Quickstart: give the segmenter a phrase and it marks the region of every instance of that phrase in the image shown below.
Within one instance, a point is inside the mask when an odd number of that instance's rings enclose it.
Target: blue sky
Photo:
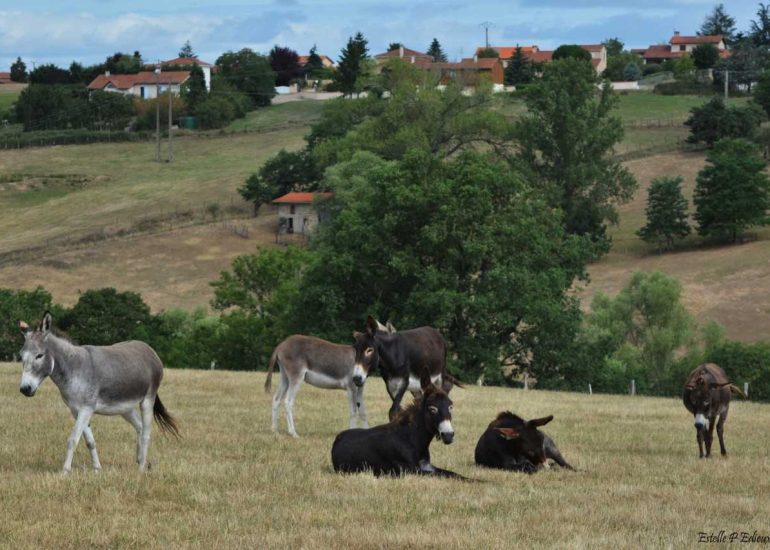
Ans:
[[[613,35],[621,38],[629,48],[667,41],[674,30],[693,35],[717,2],[710,0],[665,0],[657,3],[640,0],[536,0],[476,1],[356,0],[341,1],[329,0],[228,0],[221,2],[199,0],[0,0],[0,70],[5,70],[18,55],[29,65],[51,62],[67,67],[73,59],[86,64],[99,62],[112,52],[139,50],[146,61],[172,58],[188,38],[201,59],[212,62],[223,52],[247,47],[265,53],[275,44],[287,45],[305,54],[312,45],[336,60],[347,38],[359,30],[368,38],[371,53],[383,52],[390,41],[399,41],[412,48],[424,51],[434,36],[438,38],[451,59],[469,55],[485,41],[480,22],[491,21],[490,42],[494,45],[536,44],[547,50],[564,43],[597,43]],[[737,19],[738,30],[746,30],[757,9],[756,0],[725,0],[728,13]]]

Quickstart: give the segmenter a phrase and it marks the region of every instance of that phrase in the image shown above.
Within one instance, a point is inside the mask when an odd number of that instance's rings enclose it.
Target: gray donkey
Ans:
[[[82,434],[85,438],[95,471],[101,468],[90,423],[92,414],[120,415],[134,427],[137,433],[137,461],[141,472],[149,466],[147,459],[153,415],[163,430],[178,437],[179,431],[176,423],[166,410],[157,394],[163,375],[163,364],[151,346],[139,341],[127,341],[108,346],[77,346],[51,332],[52,316],[46,311],[38,328],[33,330],[23,321],[18,322],[25,339],[21,354],[23,368],[20,386],[21,393],[29,397],[33,396],[45,378],[49,376],[59,389],[63,399],[76,420],[68,441],[67,452],[63,467],[65,474],[71,470],[73,455]]]

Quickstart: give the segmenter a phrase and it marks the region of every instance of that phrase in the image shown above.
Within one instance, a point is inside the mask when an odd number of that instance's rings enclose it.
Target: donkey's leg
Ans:
[[[702,429],[696,429],[696,438],[699,450],[699,458],[703,458],[704,456],[703,445],[703,436],[704,430]]]
[[[278,432],[278,422],[280,402],[284,398],[289,386],[289,381],[284,369],[280,367],[280,383],[273,397],[272,406],[272,421],[271,428],[273,432]]]
[[[364,403],[364,386],[356,387],[356,404],[358,408],[358,413],[362,428],[369,428],[367,415]]]
[[[294,380],[290,380],[288,389],[286,393],[285,404],[286,415],[287,417],[288,433],[293,437],[299,437],[296,431],[293,416],[293,409],[295,398],[304,377],[304,369],[302,374],[303,375]]]
[[[140,406],[142,426],[139,459],[139,470],[143,472],[147,469],[147,458],[150,439],[153,416],[153,411],[155,399],[155,395],[151,397],[146,397],[141,401]]]
[[[724,443],[723,434],[723,428],[725,421],[727,417],[727,411],[724,411],[720,416],[716,427],[720,446],[721,455],[724,456],[727,454],[726,448]]]
[[[75,449],[85,429],[88,425],[91,417],[93,414],[93,410],[88,408],[84,408],[77,411],[76,422],[68,440],[67,452],[63,468],[63,470],[66,474],[70,472]]]
[[[141,458],[141,442],[142,424],[141,417],[137,409],[132,409],[131,411],[124,414],[122,416],[127,422],[133,426],[136,431],[137,436],[136,451],[136,461],[139,465]]]
[[[400,410],[401,401],[407,389],[409,384],[408,377],[405,377],[401,385],[396,392],[393,398],[393,402],[391,407],[389,411],[389,420],[393,420]]]
[[[352,383],[346,390],[348,399],[349,409],[349,428],[351,429],[356,428],[357,422],[356,420],[357,416],[357,389]]]
[[[84,427],[83,431],[83,435],[91,455],[93,469],[98,471],[101,470],[101,465],[97,453],[95,441],[89,422],[89,424]],[[77,411],[74,409],[70,409],[73,416],[77,421]]]
[[[706,450],[706,457],[710,457],[711,453],[711,449],[713,441],[713,435],[716,422],[716,417],[709,417],[709,425],[708,430],[704,434]]]

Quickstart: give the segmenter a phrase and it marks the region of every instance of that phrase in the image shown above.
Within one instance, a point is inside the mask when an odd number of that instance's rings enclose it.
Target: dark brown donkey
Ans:
[[[697,438],[700,459],[704,457],[703,444],[705,440],[705,458],[710,457],[713,434],[716,417],[720,416],[716,426],[722,456],[727,454],[723,437],[723,427],[727,417],[732,392],[746,399],[745,394],[737,387],[730,383],[724,371],[714,363],[707,363],[699,366],[691,372],[685,385],[683,393],[684,406],[694,415],[694,424],[697,431]]]
[[[462,385],[446,371],[446,344],[441,334],[433,327],[425,326],[409,330],[397,331],[390,326],[386,328],[369,315],[365,333],[354,332],[355,366],[356,372],[373,372],[379,367],[380,372],[393,403],[389,411],[389,419],[393,420],[399,412],[401,400],[408,389],[417,397],[420,392],[420,381],[426,374],[432,383],[443,388],[448,393],[453,385]]]

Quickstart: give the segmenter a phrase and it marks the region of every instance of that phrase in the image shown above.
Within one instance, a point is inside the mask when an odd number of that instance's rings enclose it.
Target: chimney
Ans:
[[[112,76],[111,75],[110,71],[108,70],[105,71],[105,76],[108,77]]]
[[[401,44],[399,47],[399,58],[403,58],[404,56],[404,48]]]
[[[416,57],[415,56],[411,56],[411,63],[414,64],[416,60]]]
[[[476,63],[478,62],[478,55],[476,54],[474,54],[473,58],[473,62]]]
[[[675,36],[679,36],[680,34],[681,33],[677,30],[674,30],[674,34]]]

